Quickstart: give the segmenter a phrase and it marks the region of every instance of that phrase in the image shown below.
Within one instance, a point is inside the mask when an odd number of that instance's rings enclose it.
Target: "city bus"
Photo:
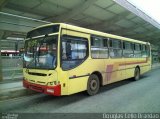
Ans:
[[[65,95],[69,95],[80,92],[85,91],[90,95],[94,95],[98,93],[100,87],[112,83],[130,78],[132,78],[135,80],[139,80],[142,74],[143,74],[151,69],[151,52],[150,43],[132,39],[102,32],[88,29],[76,26],[63,23],[53,23],[38,27],[28,32],[26,37],[24,51],[24,58],[23,75],[24,73],[23,86],[26,88],[39,92],[50,95],[59,96]]]

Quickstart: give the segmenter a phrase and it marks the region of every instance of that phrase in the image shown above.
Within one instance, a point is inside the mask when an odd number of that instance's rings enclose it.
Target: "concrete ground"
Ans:
[[[3,83],[0,83],[0,101],[4,100],[11,99],[24,96],[28,95],[32,95],[37,93],[37,92],[30,90],[28,90],[22,86],[22,78],[21,80],[17,80],[8,82],[7,81]]]
[[[93,96],[89,96],[84,92],[68,96],[56,97],[42,94],[38,94],[30,96],[27,96],[19,98],[2,101],[0,101],[0,112],[29,113],[138,113],[160,113],[160,68],[157,68],[142,76],[141,80],[137,81],[127,80],[122,81],[102,87],[100,91],[97,95]]]

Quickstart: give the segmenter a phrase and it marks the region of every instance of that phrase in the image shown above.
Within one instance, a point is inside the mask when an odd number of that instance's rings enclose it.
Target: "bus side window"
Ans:
[[[91,36],[91,57],[96,59],[101,58],[108,58],[108,39],[106,38],[100,37],[96,36],[98,37],[94,36]]]
[[[134,53],[136,58],[138,58],[142,57],[141,53],[141,49],[140,44],[136,43],[135,42],[134,49]]]
[[[127,58],[133,58],[134,57],[133,44],[133,43],[126,41],[124,41],[123,44],[123,56]]]
[[[68,40],[66,43],[66,50],[65,48],[66,52],[66,56],[68,60],[69,58],[70,60],[72,52],[71,49],[71,41]]]
[[[149,57],[150,57],[150,47],[151,49],[150,45],[146,45],[146,56]]]
[[[115,39],[110,39],[109,42],[109,53],[111,58],[118,58],[122,57],[122,44],[121,40]]]
[[[141,49],[142,53],[142,57],[147,57],[147,46],[146,45],[142,45],[142,51]]]

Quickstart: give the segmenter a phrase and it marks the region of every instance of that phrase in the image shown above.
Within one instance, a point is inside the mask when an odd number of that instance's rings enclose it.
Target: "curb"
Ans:
[[[27,89],[26,89],[22,87],[18,88],[16,88],[4,91],[5,92],[0,92],[0,101],[6,100],[19,97],[24,96],[35,94],[37,94],[37,92]]]

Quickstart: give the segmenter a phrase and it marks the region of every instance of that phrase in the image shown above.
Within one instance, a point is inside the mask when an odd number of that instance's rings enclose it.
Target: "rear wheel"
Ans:
[[[136,80],[136,81],[140,79],[140,70],[137,66],[137,68],[135,68],[134,76],[134,80]]]
[[[98,93],[100,86],[100,84],[98,76],[94,74],[93,74],[89,77],[87,85],[87,91],[88,95],[96,95],[94,94]]]

